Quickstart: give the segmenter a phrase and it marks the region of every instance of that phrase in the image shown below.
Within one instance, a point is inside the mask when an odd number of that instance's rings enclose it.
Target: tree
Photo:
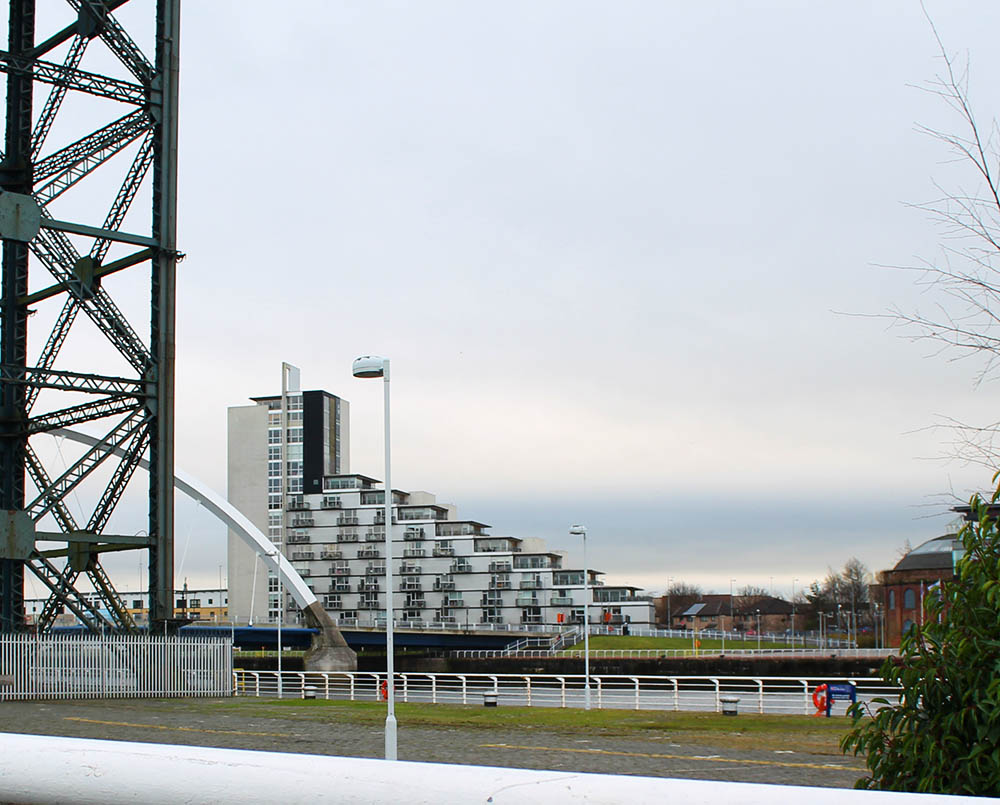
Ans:
[[[915,265],[897,267],[917,272],[917,284],[928,286],[939,292],[933,313],[895,308],[888,314],[895,324],[905,327],[915,340],[928,340],[953,359],[970,358],[979,362],[976,383],[994,375],[1000,366],[1000,184],[1000,155],[995,118],[985,133],[978,122],[970,99],[968,61],[961,67],[946,50],[933,22],[929,20],[940,54],[944,69],[924,88],[944,101],[959,118],[956,133],[921,127],[922,132],[941,142],[954,158],[950,161],[966,171],[950,188],[935,183],[938,198],[913,206],[929,214],[941,231],[943,242],[937,256]],[[975,426],[945,417],[942,423],[952,432],[951,451],[954,456],[996,470],[1000,463],[1000,422]]]
[[[1000,530],[987,505],[977,495],[971,502],[975,520],[958,532],[966,553],[956,564],[955,580],[941,584],[938,595],[925,596],[923,625],[904,635],[899,656],[889,656],[880,672],[886,681],[902,687],[896,704],[882,698],[873,699],[878,709],[872,714],[870,705],[859,703],[850,708],[855,727],[842,741],[843,750],[866,755],[869,775],[856,782],[857,788],[952,794],[995,795],[1000,789],[1000,678],[996,673],[1000,665]],[[1000,486],[990,501],[1000,500]]]

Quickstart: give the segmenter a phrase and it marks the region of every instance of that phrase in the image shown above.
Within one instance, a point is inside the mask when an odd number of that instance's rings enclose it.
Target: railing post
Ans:
[[[809,713],[810,696],[809,691],[809,680],[801,679],[799,681],[803,686],[803,714],[808,715]]]
[[[630,677],[634,683],[635,687],[635,694],[634,698],[635,702],[635,709],[637,710],[641,709],[640,706],[640,682],[638,677]]]
[[[763,679],[755,679],[758,686],[758,710],[760,714],[764,714],[764,702],[763,698],[764,692],[764,683]]]
[[[437,703],[436,674],[429,674],[431,681],[432,703]]]
[[[566,705],[566,686],[565,677],[557,677],[557,679],[560,683],[560,699],[561,703],[560,706],[565,709]]]
[[[592,676],[592,679],[595,679],[597,684],[597,705],[598,709],[602,709],[603,703],[602,695],[603,691],[602,685],[602,681],[601,677],[596,677]]]
[[[461,680],[462,690],[462,704],[465,705],[467,704],[467,681],[465,675],[459,675],[459,679]]]
[[[710,681],[714,684],[715,688],[715,709],[716,713],[721,712],[720,687],[720,680],[717,678],[711,678]]]
[[[532,699],[531,680],[530,676],[524,676],[525,684],[526,688],[527,704],[528,708],[532,706]]]
[[[678,680],[675,676],[672,680],[673,684],[674,702],[674,712],[679,711],[679,685]]]

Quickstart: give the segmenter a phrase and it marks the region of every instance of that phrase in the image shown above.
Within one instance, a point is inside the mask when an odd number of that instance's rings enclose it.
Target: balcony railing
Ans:
[[[455,590],[455,580],[447,580],[437,579],[434,583],[434,590],[439,591]]]
[[[385,565],[368,565],[366,568],[366,575],[373,576],[380,576],[385,575],[386,569]]]
[[[376,580],[361,580],[357,585],[357,592],[372,591],[379,591],[379,582]]]
[[[296,516],[292,518],[291,526],[294,528],[300,528],[311,527],[315,525],[315,521],[313,517]]]
[[[512,582],[507,579],[494,579],[490,581],[490,588],[495,589],[512,589]]]
[[[363,610],[376,610],[381,609],[380,604],[376,601],[364,601],[364,600],[358,603],[358,609]]]
[[[307,577],[311,576],[311,570],[307,567],[295,567],[295,569],[301,577]]]
[[[330,575],[349,575],[349,567],[345,565],[334,565],[330,567]]]
[[[521,623],[542,623],[543,619],[542,615],[538,614],[531,614],[523,613],[521,619]]]
[[[421,582],[416,580],[404,579],[400,584],[400,591],[405,592],[415,592],[422,591],[422,586]]]
[[[572,597],[568,596],[561,596],[553,595],[550,599],[550,605],[572,605],[573,601]]]
[[[330,588],[332,592],[338,592],[336,593],[346,592],[350,592],[350,584],[347,582],[337,582],[333,584],[332,583]]]
[[[288,534],[288,543],[306,543],[310,542],[310,536],[307,532],[301,531],[293,531]]]
[[[324,498],[321,504],[321,508],[325,510],[333,510],[342,508],[342,503],[338,498],[337,500],[329,499]]]
[[[367,531],[365,534],[365,542],[385,542],[385,536],[384,532],[380,532]]]
[[[359,541],[358,534],[355,532],[345,532],[337,535],[337,543],[356,543]]]
[[[484,595],[481,600],[481,606],[486,607],[499,607],[503,605],[502,598],[496,597],[492,597]]]
[[[287,503],[287,511],[306,511],[311,510],[311,505],[309,501],[292,499],[290,498]]]
[[[442,603],[442,607],[465,607],[466,605],[462,596],[458,595],[458,596],[453,595],[451,596],[446,596]]]
[[[426,550],[422,548],[408,548],[403,550],[403,558],[422,558],[426,556]]]
[[[335,560],[343,558],[343,552],[339,550],[322,550],[320,556],[320,560]]]
[[[442,547],[438,546],[433,548],[432,554],[436,557],[450,557],[455,555],[455,547]]]
[[[538,598],[532,594],[519,594],[516,598],[516,606],[538,606],[539,604]]]
[[[403,538],[408,541],[419,540],[423,540],[425,537],[425,533],[423,528],[415,529],[407,528],[404,533]]]
[[[538,579],[522,579],[519,583],[519,589],[542,589],[542,581]]]
[[[414,574],[418,575],[422,573],[422,570],[421,566],[405,564],[401,564],[399,568],[400,575]]]
[[[337,525],[342,526],[355,526],[359,524],[359,519],[357,516],[347,515],[342,515],[337,518]]]
[[[489,567],[490,572],[503,573],[511,572],[512,566],[510,562],[497,562],[490,562]]]
[[[465,573],[472,572],[473,568],[471,564],[466,562],[455,562],[450,566],[449,572],[454,573]]]
[[[379,549],[370,547],[367,547],[357,550],[357,559],[375,559],[380,558],[381,555]]]
[[[314,560],[315,556],[314,552],[310,551],[293,551],[291,557],[294,562],[296,560],[301,561],[309,561]]]

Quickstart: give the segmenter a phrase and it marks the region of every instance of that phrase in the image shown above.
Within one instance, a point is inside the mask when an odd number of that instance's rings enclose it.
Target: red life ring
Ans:
[[[812,697],[814,705],[818,711],[825,711],[827,706],[827,697],[826,693],[827,689],[827,685],[825,683],[817,686],[812,693]]]
[[[388,701],[388,685],[387,680],[382,680],[380,687],[380,696],[382,701]]]

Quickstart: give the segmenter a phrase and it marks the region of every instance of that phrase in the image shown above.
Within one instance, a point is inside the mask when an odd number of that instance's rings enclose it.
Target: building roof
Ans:
[[[964,549],[961,543],[954,534],[947,534],[925,542],[910,551],[894,566],[894,570],[952,569],[956,558],[964,554]]]

